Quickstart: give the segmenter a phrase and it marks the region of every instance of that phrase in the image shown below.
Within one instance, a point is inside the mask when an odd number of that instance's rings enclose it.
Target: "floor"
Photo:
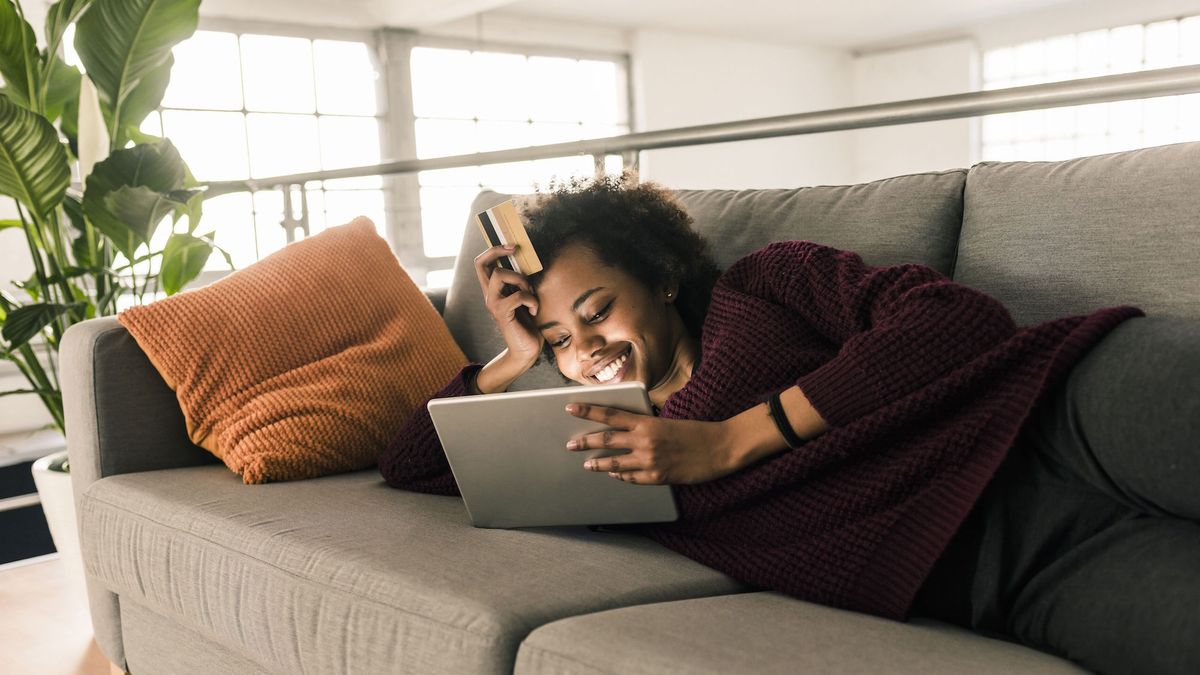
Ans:
[[[27,563],[14,563],[0,567],[0,656],[0,670],[4,673],[35,673],[41,675],[109,675],[111,666],[92,639],[92,628],[83,590],[64,579],[63,564],[54,554]]]

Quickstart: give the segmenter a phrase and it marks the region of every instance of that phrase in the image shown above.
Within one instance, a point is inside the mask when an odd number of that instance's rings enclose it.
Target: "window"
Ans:
[[[428,158],[618,135],[630,132],[625,67],[621,60],[588,59],[426,47],[412,49],[411,63],[417,158]],[[508,193],[528,193],[556,178],[593,175],[596,170],[591,156],[580,156],[420,172],[418,178],[424,254],[431,259],[457,255],[469,204],[482,187]],[[445,269],[430,271],[425,282],[430,286],[447,285],[449,277]],[[619,155],[605,158],[605,171],[618,173],[622,167]]]
[[[1053,160],[1200,139],[1200,93],[983,116],[981,157],[985,160]],[[983,89],[994,89],[1200,63],[1200,16],[1061,36],[988,51],[983,58]]]
[[[382,112],[377,90],[378,70],[367,42],[200,30],[174,48],[175,65],[159,111],[150,114],[142,125],[142,132],[170,137],[198,180],[236,180],[379,163]],[[287,241],[282,227],[283,201],[279,190],[267,190],[254,193],[233,193],[206,200],[200,232],[216,229],[216,241],[231,253],[235,266],[241,268],[281,248]],[[315,181],[305,186],[310,216],[310,234],[365,214],[374,221],[382,236],[388,231],[381,177]],[[205,269],[228,270],[223,258],[213,254]],[[160,246],[170,234],[164,226],[158,233]],[[67,61],[79,62],[70,52]]]

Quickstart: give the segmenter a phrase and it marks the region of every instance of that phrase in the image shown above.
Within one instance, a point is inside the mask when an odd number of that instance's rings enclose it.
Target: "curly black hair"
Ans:
[[[639,182],[636,173],[627,171],[619,176],[607,175],[594,178],[572,178],[564,182],[550,184],[548,192],[539,192],[535,203],[525,210],[530,241],[545,269],[550,267],[568,245],[584,244],[603,262],[623,270],[652,289],[661,289],[674,282],[679,287],[675,304],[689,333],[699,342],[713,287],[720,272],[704,239],[692,229],[693,220],[668,190],[652,182]],[[543,352],[549,362],[554,363],[552,350],[546,345]],[[530,275],[530,282],[536,288],[543,274]]]

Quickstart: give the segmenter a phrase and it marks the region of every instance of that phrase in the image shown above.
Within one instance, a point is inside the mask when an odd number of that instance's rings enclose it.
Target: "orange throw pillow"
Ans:
[[[295,243],[208,286],[122,312],[118,317],[180,400],[190,440],[219,457],[248,484],[307,478],[371,467],[414,409],[447,383],[467,361],[438,313],[401,267],[390,248],[369,219],[361,218]]]

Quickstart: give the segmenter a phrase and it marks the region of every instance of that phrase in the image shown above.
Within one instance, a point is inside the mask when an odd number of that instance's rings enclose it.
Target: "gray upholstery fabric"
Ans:
[[[844,673],[985,674],[1031,673],[1062,674],[1085,672],[1066,661],[1011,643],[986,638],[952,626],[930,621],[903,623],[798,601],[776,593],[762,592],[632,607],[561,620],[535,630],[520,647],[515,670],[518,675],[713,673],[817,673],[823,675]]]
[[[417,494],[388,488],[375,470],[301,481],[247,487],[222,465],[112,476],[94,483],[82,496],[81,517],[85,569],[127,602],[133,602],[178,621],[265,669],[279,673],[502,672],[512,667],[520,641],[535,627],[568,616],[634,604],[736,592],[744,587],[724,575],[675,554],[642,537],[572,528],[493,530],[472,528],[461,498]]]
[[[856,252],[869,264],[886,265],[910,262],[923,263],[950,275],[962,212],[962,191],[967,171],[959,170],[903,176],[858,185],[766,190],[682,190],[676,194],[694,220],[697,230],[708,239],[714,256],[722,270],[741,257],[775,240],[805,239]],[[445,320],[469,359],[485,363],[503,349],[503,341],[482,304],[482,296],[473,267],[473,258],[487,247],[473,220],[469,218],[446,305]],[[512,391],[569,385],[551,363],[541,362],[512,385]],[[485,191],[476,198],[469,213],[475,213],[514,196]],[[524,204],[528,196],[516,196]]]
[[[136,471],[211,463],[218,460],[189,441],[177,399],[123,326],[113,316],[77,323],[66,330],[60,350],[60,371],[73,487],[78,514],[81,492],[101,477]],[[124,660],[116,596],[87,578],[90,609],[97,643],[112,663],[123,666]]]
[[[253,661],[198,633],[193,628],[154,611],[139,603],[126,599],[120,606],[122,631],[127,657],[126,672],[136,675],[209,675],[216,673],[246,675],[270,672]]]
[[[1086,313],[1100,307],[1128,304],[1138,305],[1151,315],[1200,316],[1200,143],[1186,143],[1058,162],[981,163],[970,170],[967,179],[964,215],[955,279],[991,294],[1006,304],[1019,324],[1033,324],[1061,316]]]

